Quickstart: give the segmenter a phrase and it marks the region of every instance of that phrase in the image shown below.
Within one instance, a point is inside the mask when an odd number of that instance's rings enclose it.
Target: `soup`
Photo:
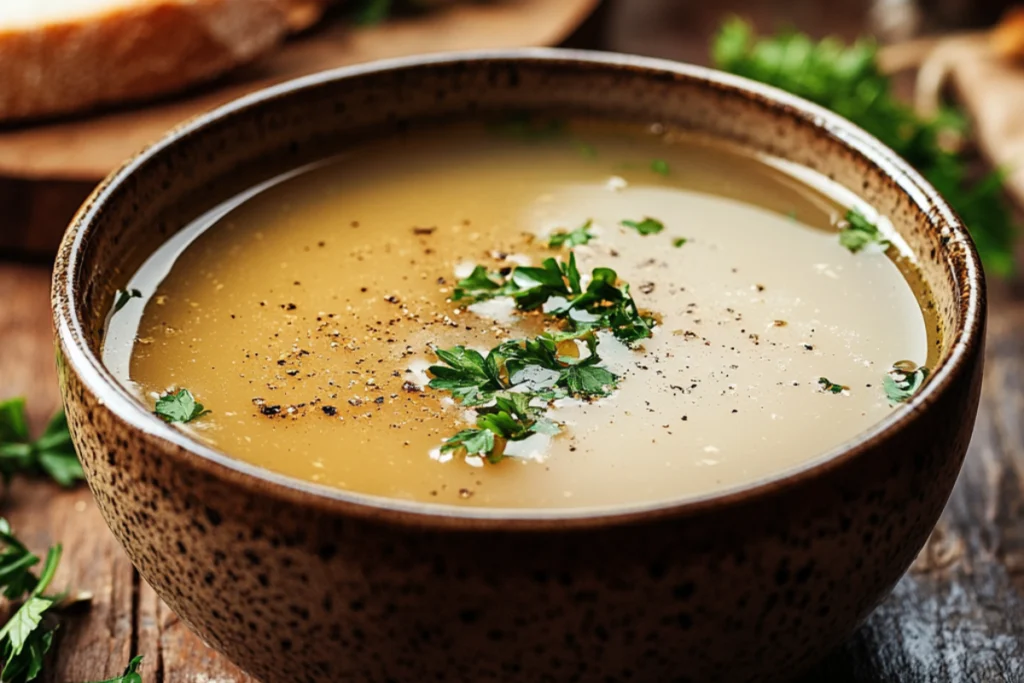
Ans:
[[[590,508],[677,499],[736,488],[813,461],[879,422],[918,388],[937,352],[939,327],[909,251],[886,221],[863,206],[848,214],[857,198],[805,170],[672,131],[580,123],[567,127],[534,122],[512,127],[453,126],[370,143],[264,183],[195,220],[148,260],[117,299],[105,342],[105,362],[151,407],[198,439],[235,458],[288,476],[360,493],[439,504],[509,508]]]

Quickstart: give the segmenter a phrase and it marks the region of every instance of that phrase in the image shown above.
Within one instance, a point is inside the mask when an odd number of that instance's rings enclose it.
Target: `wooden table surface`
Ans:
[[[981,410],[966,465],[937,530],[913,568],[864,626],[806,679],[806,683],[944,683],[1024,681],[1024,422],[1024,309],[1024,288],[1014,283],[992,283],[986,375]],[[140,578],[105,527],[86,487],[66,492],[48,483],[18,480],[0,503],[0,511],[37,553],[53,542],[62,541],[66,550],[57,583],[93,593],[91,607],[74,614],[63,623],[43,680],[65,682],[99,680],[119,673],[133,653],[146,656],[142,671],[147,682],[215,683],[251,680],[193,636]],[[49,268],[44,258],[34,264],[0,259],[0,397],[27,395],[32,426],[38,431],[58,405],[48,304]],[[621,0],[611,5],[602,46],[703,62],[708,36],[717,24],[719,11],[675,0]],[[831,29],[850,37],[863,26],[864,8],[835,2],[773,0],[747,3],[763,26],[786,21],[819,34]]]

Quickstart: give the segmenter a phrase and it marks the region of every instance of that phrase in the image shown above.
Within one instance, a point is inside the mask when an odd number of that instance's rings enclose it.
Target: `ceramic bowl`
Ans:
[[[633,57],[552,49],[412,58],[323,73],[259,92],[185,124],[114,172],[83,207],[62,241],[52,288],[61,386],[75,442],[100,510],[142,576],[192,629],[244,669],[264,681],[459,682],[695,682],[772,680],[799,672],[840,643],[890,590],[923,546],[946,501],[964,458],[978,405],[985,315],[983,276],[975,250],[958,218],[926,182],[880,143],[836,115],[773,89],[706,69]],[[852,441],[794,470],[722,494],[595,513],[565,511],[500,513],[387,500],[302,483],[230,459],[160,421],[99,360],[105,317],[115,293],[145,258],[189,219],[241,187],[371,135],[384,135],[430,121],[514,110],[663,123],[698,131],[807,166],[842,184],[888,215],[920,260],[945,331],[932,379],[910,403]]]

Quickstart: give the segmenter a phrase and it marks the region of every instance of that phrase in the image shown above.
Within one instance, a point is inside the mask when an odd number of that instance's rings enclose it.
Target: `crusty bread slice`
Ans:
[[[319,15],[310,8],[322,0],[0,0],[0,121],[75,113],[106,104],[140,100],[170,93],[217,76],[264,53],[281,41],[290,29],[315,20]]]

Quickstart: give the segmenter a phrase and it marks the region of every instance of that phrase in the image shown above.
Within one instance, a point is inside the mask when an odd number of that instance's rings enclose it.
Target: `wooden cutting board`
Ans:
[[[318,71],[380,59],[443,51],[559,45],[595,11],[602,0],[494,0],[490,2],[460,4],[417,16],[397,18],[373,27],[352,26],[342,15],[289,42],[268,58],[242,69],[208,87],[151,104],[100,113],[92,116],[0,129],[0,253],[20,252],[35,255],[52,253],[72,215],[97,182],[140,149],[183,120],[264,87]]]

